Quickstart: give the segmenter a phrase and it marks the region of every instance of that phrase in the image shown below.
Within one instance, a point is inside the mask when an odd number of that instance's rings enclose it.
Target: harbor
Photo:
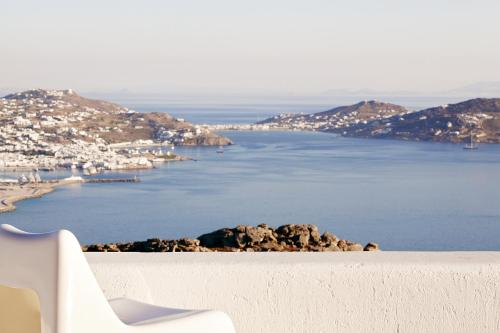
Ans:
[[[75,176],[59,179],[47,180],[43,181],[36,177],[33,177],[37,181],[29,182],[31,181],[25,182],[28,177],[22,176],[17,180],[11,179],[0,179],[0,213],[10,212],[16,209],[15,203],[22,200],[35,198],[39,198],[54,191],[56,187],[74,184],[83,184],[87,183],[91,184],[122,183],[137,183],[141,181],[137,176],[130,178],[84,178],[79,176]]]

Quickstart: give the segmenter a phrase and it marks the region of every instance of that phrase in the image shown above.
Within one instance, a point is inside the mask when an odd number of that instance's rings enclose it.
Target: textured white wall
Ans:
[[[500,332],[500,252],[420,252],[380,252],[376,253],[172,253],[137,254],[133,253],[86,254],[101,286],[109,298],[124,296],[165,306],[187,308],[210,308],[223,310],[231,316],[239,333],[260,332],[447,332]]]

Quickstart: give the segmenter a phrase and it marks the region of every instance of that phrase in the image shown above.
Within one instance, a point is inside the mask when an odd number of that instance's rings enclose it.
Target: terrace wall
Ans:
[[[484,332],[500,332],[500,252],[388,252],[366,253],[124,253],[87,253],[87,257],[105,294],[110,298],[124,296],[165,306],[197,309],[209,308],[223,310],[231,316],[239,333],[262,332]]]

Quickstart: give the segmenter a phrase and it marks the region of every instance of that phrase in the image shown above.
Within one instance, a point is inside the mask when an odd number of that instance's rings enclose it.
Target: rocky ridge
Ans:
[[[224,228],[200,236],[196,239],[161,240],[157,238],[140,241],[123,243],[96,244],[84,246],[82,251],[89,252],[330,252],[353,251],[375,251],[380,249],[377,243],[369,243],[364,247],[358,243],[340,239],[330,232],[320,233],[317,226],[310,224],[289,224],[281,226],[275,229],[265,224],[261,224],[256,227],[239,225],[234,228]]]

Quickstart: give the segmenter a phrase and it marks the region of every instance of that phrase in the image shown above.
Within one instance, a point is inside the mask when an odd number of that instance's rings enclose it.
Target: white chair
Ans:
[[[104,296],[81,250],[79,242],[71,232],[65,230],[43,234],[32,234],[21,231],[9,225],[0,225],[0,285],[5,286],[0,288],[0,333],[170,333],[189,333],[200,332],[235,333],[234,327],[229,317],[223,312],[206,310],[196,311],[164,308],[123,298],[107,301]],[[21,302],[25,306],[23,312],[18,309]]]

